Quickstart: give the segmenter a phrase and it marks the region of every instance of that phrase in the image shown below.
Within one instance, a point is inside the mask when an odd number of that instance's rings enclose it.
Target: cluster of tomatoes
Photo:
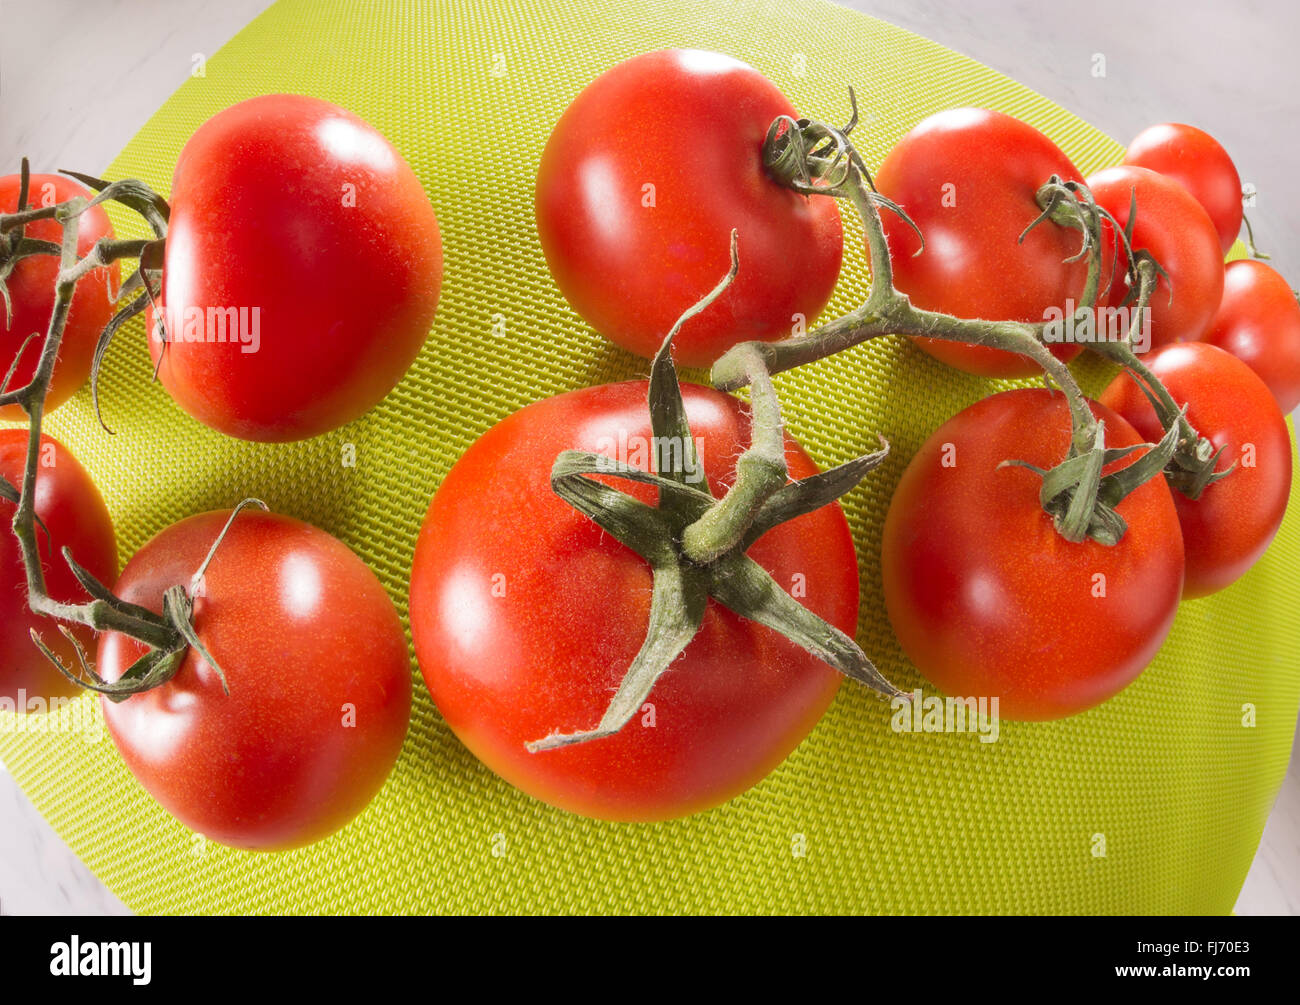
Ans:
[[[963,108],[927,118],[894,147],[874,178],[877,191],[907,214],[883,219],[896,285],[916,306],[960,317],[1036,323],[1081,293],[1088,272],[1074,229],[1034,223],[1048,177],[1084,183],[1116,233],[1103,243],[1101,303],[1125,306],[1128,249],[1147,249],[1163,270],[1150,308],[1151,351],[1143,358],[1232,473],[1190,499],[1155,477],[1117,504],[1128,529],[1117,544],[1065,541],[1042,508],[1035,474],[1007,459],[1051,469],[1070,446],[1070,411],[1061,393],[1023,388],[990,396],[939,428],[902,475],[884,529],[883,567],[889,616],[908,657],[948,694],[999,696],[1008,718],[1051,719],[1095,706],[1134,680],[1164,641],[1180,599],[1226,587],[1262,555],[1282,519],[1290,484],[1291,444],[1282,413],[1300,403],[1300,306],[1282,277],[1256,260],[1222,264],[1241,224],[1240,180],[1218,144],[1190,127],[1156,127],[1134,142],[1123,165],[1084,179],[1048,137],[1004,114]],[[486,432],[445,477],[430,507],[414,554],[408,612],[420,667],[436,706],[467,747],[502,777],[536,797],[577,812],[618,820],[659,820],[715,806],[761,781],[810,732],[834,699],[842,676],[798,642],[710,600],[694,634],[626,726],[599,740],[539,751],[534,740],[593,728],[640,659],[648,625],[667,622],[648,561],[553,491],[552,466],[560,454],[656,440],[642,381],[580,389],[530,405]],[[341,543],[316,528],[270,512],[202,513],[162,531],[117,574],[112,522],[94,483],[64,447],[44,437],[35,495],[47,594],[70,604],[90,599],[59,555],[64,547],[123,603],[159,613],[168,588],[188,587],[198,646],[160,686],[102,702],[108,729],[132,773],[163,806],[193,830],[238,848],[283,849],[323,838],[360,813],[389,775],[408,727],[412,684],[400,615],[371,571]],[[302,440],[360,417],[395,387],[425,342],[443,282],[439,225],[413,171],[385,139],[354,115],[312,98],[268,95],[220,112],[193,136],[177,163],[148,338],[163,387],[195,418],[232,436],[265,441]],[[535,206],[540,239],[558,288],[595,330],[651,359],[678,318],[718,283],[735,230],[742,262],[730,285],[675,336],[677,362],[705,366],[742,343],[777,341],[826,308],[840,273],[844,234],[835,198],[796,192],[766,173],[762,153],[774,120],[797,117],[787,98],[754,68],[719,54],[677,50],[645,54],[613,68],[580,93],[556,125],[539,164]],[[25,557],[8,534],[0,536],[0,696],[57,696],[74,687],[31,644],[33,629],[68,669],[96,642],[96,671],[73,676],[106,691],[130,676],[149,647],[126,630],[58,633],[28,609]],[[858,560],[844,514],[832,501],[744,541],[744,552],[824,624],[851,637],[859,618]],[[702,452],[701,489],[723,498],[756,434],[742,400],[707,386],[681,384],[681,405]],[[117,306],[117,264],[92,271],[78,284],[44,404],[55,408],[85,383]],[[59,268],[56,256],[29,255],[8,271],[12,314],[0,342],[9,390],[33,380]],[[1112,471],[1136,460],[1166,433],[1150,401],[1125,373],[1091,407],[1104,426]],[[996,348],[918,338],[921,347],[949,364],[986,376],[1028,375],[1037,365]],[[30,452],[28,429],[0,432],[0,477],[21,490]],[[90,194],[61,176],[31,176],[29,206]],[[80,213],[79,255],[113,233],[100,205]],[[816,464],[787,435],[785,465],[795,482],[817,476]],[[28,238],[59,243],[61,224],[51,217],[24,225]],[[19,178],[0,180],[0,213],[19,210]],[[654,484],[632,484],[626,495],[647,510],[661,497]],[[214,338],[211,307],[239,330]],[[1052,346],[1066,360],[1082,347]]]

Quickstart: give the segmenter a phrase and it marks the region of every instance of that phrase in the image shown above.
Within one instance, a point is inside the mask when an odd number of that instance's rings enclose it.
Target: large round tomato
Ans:
[[[162,298],[167,341],[165,347],[156,322],[150,325],[150,347],[163,385],[183,409],[202,422],[229,435],[260,441],[289,441],[315,436],[356,419],[385,397],[401,379],[425,342],[437,308],[442,278],[442,250],[438,222],[416,175],[388,141],[360,118],[327,102],[300,95],[268,95],[247,100],[214,116],[193,135],[180,155],[173,179]]]
[[[1129,528],[1117,545],[1066,541],[1039,504],[1040,477],[1025,468],[999,465],[1010,458],[1050,469],[1064,458],[1070,438],[1070,416],[1064,396],[1042,389],[1021,389],[996,394],[962,411],[932,434],[908,466],[896,490],[884,526],[882,562],[887,612],[905,653],[933,684],[950,696],[999,698],[999,714],[1010,719],[1043,720],[1068,716],[1106,701],[1137,677],[1159,649],[1173,622],[1182,587],[1183,557],[1177,515],[1167,487],[1160,477],[1144,484],[1118,505]],[[1104,406],[1092,405],[1095,416],[1104,421],[1108,445],[1120,447],[1142,442],[1131,426]]]
[[[1206,211],[1215,228],[1221,251],[1226,254],[1237,239],[1243,219],[1242,186],[1236,167],[1227,152],[1212,136],[1193,126],[1176,123],[1165,123],[1148,127],[1129,144],[1123,163],[1149,169],[1170,177],[1185,187]]]
[[[38,542],[48,595],[62,603],[82,603],[90,600],[63,558],[62,549],[68,547],[74,559],[103,583],[111,587],[117,575],[117,555],[113,525],[104,501],[89,475],[70,452],[52,437],[42,436],[35,502]],[[29,635],[31,628],[39,632],[43,643],[59,656],[68,668],[78,665],[75,649],[58,630],[58,622],[34,614],[29,608],[25,567],[17,542],[10,530],[15,508],[12,503],[0,499],[0,697],[12,700],[19,712],[27,708],[45,710],[51,698],[70,696],[78,690],[37,650]],[[0,475],[16,488],[23,485],[28,437],[26,429],[0,430]],[[93,632],[84,626],[69,626],[80,642],[88,648],[93,642]],[[29,706],[27,699],[40,699]]]
[[[55,283],[60,261],[58,256],[38,255],[20,261],[6,280],[14,314],[9,321],[0,305],[0,377],[7,373],[24,341],[34,333],[42,336],[29,344],[9,386],[12,390],[28,385],[36,370],[55,299]],[[61,341],[59,355],[45,403],[47,413],[69,399],[87,380],[99,335],[113,315],[120,270],[117,262],[84,276],[75,289]],[[32,174],[29,179],[28,209],[50,206],[78,196],[88,197],[92,194],[78,182],[60,175]],[[115,236],[102,204],[82,213],[78,238],[78,256],[87,255],[98,240]],[[25,225],[25,237],[61,244],[62,228],[56,221],[45,219]],[[0,213],[16,212],[21,178],[17,175],[0,176]],[[26,417],[18,406],[0,407],[0,419],[19,421]]]
[[[1266,383],[1285,414],[1300,406],[1300,302],[1286,280],[1274,269],[1262,262],[1251,260],[1238,260],[1225,265],[1223,298],[1202,340],[1222,348],[1243,361]]]
[[[1077,182],[1083,176],[1047,136],[1013,117],[986,109],[960,108],[934,114],[910,130],[888,154],[874,177],[880,193],[900,204],[925,236],[924,252],[914,230],[894,212],[882,212],[893,264],[895,284],[918,307],[970,318],[1042,322],[1051,307],[1066,312],[1067,301],[1084,293],[1087,263],[1065,261],[1078,253],[1081,237],[1077,231],[1044,221],[1020,241],[1020,236],[1041,212],[1035,193],[1054,175]],[[1035,375],[1041,369],[1029,359],[1000,350],[917,337],[916,344],[935,357],[970,373],[1000,377]],[[1079,345],[1061,343],[1052,348],[1062,360],[1078,354]]]
[[[1148,249],[1168,276],[1160,278],[1151,298],[1149,346],[1134,344],[1140,351],[1174,342],[1196,340],[1205,331],[1220,301],[1223,287],[1222,256],[1214,226],[1204,209],[1177,181],[1142,167],[1116,166],[1090,176],[1087,183],[1098,205],[1112,214],[1122,228],[1128,226],[1133,196],[1136,192],[1137,215],[1131,238],[1134,249]],[[1105,275],[1112,279],[1108,299],[1109,306],[1118,308],[1129,292],[1124,273],[1128,263],[1122,248],[1116,248],[1110,222],[1102,223]],[[1119,258],[1112,276],[1110,248],[1115,247]]]
[[[557,285],[576,311],[597,331],[640,356],[653,357],[680,312],[676,305],[695,302],[717,284],[719,263],[727,260],[731,230],[739,229],[740,274],[711,310],[681,333],[674,356],[681,365],[706,366],[739,341],[788,338],[800,318],[809,322],[826,306],[838,277],[843,248],[840,218],[832,198],[802,196],[772,180],[764,171],[760,150],[770,125],[777,117],[798,115],[777,86],[746,64],[719,53],[671,49],[640,55],[611,69],[584,88],[558,122],[543,152],[536,187],[536,218],[542,245]]]
[[[1229,476],[1207,487],[1196,501],[1177,492],[1173,493],[1183,533],[1187,569],[1185,597],[1198,597],[1224,588],[1245,573],[1264,553],[1282,521],[1288,501],[1292,470],[1292,449],[1286,423],[1266,384],[1244,363],[1217,347],[1198,342],[1166,347],[1144,361],[1180,406],[1186,403],[1189,422],[1217,448],[1225,448],[1217,470],[1237,465]],[[1122,373],[1105,391],[1100,400],[1121,414],[1149,441],[1161,435],[1158,420],[1150,402],[1127,373]]]
[[[334,832],[362,811],[383,784],[400,752],[409,721],[412,681],[404,632],[393,604],[374,574],[343,544],[321,530],[288,517],[245,511],[237,517],[195,592],[194,626],[202,643],[227,676],[229,695],[211,665],[192,648],[171,682],[118,703],[102,702],[107,726],[125,762],[142,786],[185,826],[219,843],[247,849],[274,850],[302,846]],[[167,588],[190,583],[230,514],[216,511],[189,518],[157,534],[127,563],[117,586],[121,598],[159,611]],[[110,683],[145,652],[140,644],[117,633],[105,633],[99,645],[99,671]]]
[[[700,632],[652,691],[648,708],[615,736],[533,754],[524,745],[552,734],[587,729],[597,724],[647,634],[652,578],[648,564],[558,497],[548,483],[553,460],[566,448],[599,451],[644,468],[651,435],[643,381],[576,390],[529,406],[489,430],[450,471],[433,500],[419,538],[411,582],[410,619],[421,668],[437,707],[466,746],[503,778],[537,798],[578,813],[615,820],[661,820],[717,806],[759,782],[794,749],[818,721],[836,694],[840,675],[796,645],[710,601]],[[853,542],[841,509],[831,506],[777,527],[755,543],[748,553],[821,618],[850,634],[857,624],[858,580]],[[697,438],[709,484],[719,494],[739,452],[749,445],[749,425],[740,400],[688,383],[682,389],[692,431]],[[807,477],[817,469],[793,440],[786,439],[791,477]],[[653,503],[653,489],[636,493]]]

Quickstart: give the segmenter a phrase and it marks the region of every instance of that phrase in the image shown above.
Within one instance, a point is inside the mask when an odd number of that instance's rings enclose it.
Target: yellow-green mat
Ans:
[[[455,741],[419,683],[410,739],[387,788],[361,818],[333,839],[297,853],[261,857],[198,841],[153,804],[127,773],[108,739],[69,731],[90,700],[55,720],[62,733],[0,735],[0,757],[56,830],[129,907],[144,912],[746,911],[750,912],[1227,912],[1232,908],[1286,766],[1300,689],[1300,623],[1293,598],[1300,547],[1300,506],[1293,509],[1269,555],[1242,581],[1217,597],[1184,606],[1168,644],[1137,684],[1098,710],[1055,724],[1003,723],[1000,742],[981,745],[973,734],[895,735],[884,703],[849,685],[807,741],[763,784],[723,808],[683,821],[641,827],[593,822],[546,807],[500,782]],[[647,364],[609,347],[571,312],[550,281],[532,223],[534,166],[551,125],[584,84],[614,63],[646,49],[682,45],[720,49],[754,63],[804,110],[835,121],[846,115],[846,83],[855,85],[865,120],[854,137],[871,165],[918,119],[945,106],[976,103],[1010,112],[1047,131],[1085,172],[1118,160],[1119,145],[1020,85],[931,42],[821,1],[673,0],[388,3],[280,1],[221,50],[159,110],[109,169],[108,177],[137,176],[166,193],[180,146],[207,117],[236,101],[271,91],[310,92],[354,110],[391,138],[420,176],[442,222],[448,260],[441,310],[425,351],[397,391],[365,420],[308,444],[269,447],[229,441],[189,420],[151,380],[142,326],[127,329],[108,358],[102,396],[114,439],[96,428],[85,392],[48,422],[95,474],[117,523],[123,560],[157,530],[186,515],[254,494],[343,538],[378,572],[400,607],[420,518],[441,477],[481,431],[527,402],[577,386],[644,375]],[[895,643],[882,609],[878,563],[880,520],[905,461],[941,421],[989,392],[991,385],[941,366],[898,339],[886,339],[779,379],[790,427],[824,466],[843,461],[887,434],[896,452],[845,504],[859,551],[864,597],[858,638],[890,677],[907,688],[922,683]],[[858,231],[853,230],[833,311],[856,305],[867,287]],[[341,465],[343,444],[356,444],[356,468]],[[1243,703],[1257,706],[1257,726],[1243,727]],[[1104,373],[1084,366],[1093,389]]]

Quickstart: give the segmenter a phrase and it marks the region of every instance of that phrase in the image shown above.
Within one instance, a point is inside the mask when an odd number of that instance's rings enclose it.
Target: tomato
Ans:
[[[541,158],[535,195],[538,231],[550,269],[561,292],[588,323],[617,344],[644,357],[653,357],[680,313],[676,305],[695,302],[717,283],[717,263],[727,258],[732,228],[739,229],[740,275],[714,308],[677,337],[675,357],[680,365],[707,366],[737,342],[787,338],[802,320],[811,321],[827,304],[839,275],[843,246],[840,216],[831,197],[806,197],[778,184],[765,173],[760,152],[768,129],[777,116],[798,116],[782,92],[752,67],[722,54],[690,50],[669,50],[639,55],[604,73],[579,94],[555,126]]]
[[[62,556],[62,548],[68,547],[74,559],[101,582],[111,587],[117,575],[117,555],[113,523],[100,493],[88,473],[62,444],[48,435],[42,436],[34,511],[44,527],[37,525],[37,536],[48,595],[61,603],[82,603],[90,600]],[[75,649],[58,630],[58,622],[32,613],[28,605],[25,567],[17,541],[9,530],[16,509],[13,504],[0,498],[0,697],[12,700],[21,712],[30,698],[42,699],[30,707],[46,710],[51,699],[70,696],[79,690],[53,667],[34,645],[28,632],[34,628],[40,633],[43,642],[70,667],[77,666]],[[28,435],[26,429],[0,429],[0,476],[19,489],[24,481]],[[94,632],[84,626],[69,626],[82,645],[92,645]]]
[[[229,695],[211,665],[192,648],[174,678],[156,689],[103,705],[107,727],[128,768],[147,791],[188,828],[218,842],[244,849],[275,850],[305,845],[334,832],[360,813],[382,786],[400,752],[409,721],[412,680],[405,636],[394,606],[374,574],[345,545],[319,529],[285,516],[246,511],[237,516],[196,590],[193,624],[200,639],[227,676]],[[127,564],[117,586],[121,598],[160,611],[166,588],[190,582],[230,515],[217,512],[193,516],[155,535]],[[98,672],[111,683],[146,651],[139,643],[111,631],[100,638]]]
[[[1179,405],[1188,405],[1187,417],[1198,432],[1224,451],[1216,470],[1237,466],[1229,476],[1205,488],[1197,501],[1174,492],[1185,545],[1187,574],[1184,596],[1199,597],[1224,588],[1245,573],[1267,549],[1283,518],[1289,496],[1292,467],[1292,448],[1286,423],[1266,384],[1244,363],[1215,346],[1199,343],[1165,347],[1144,361]],[[1160,435],[1156,412],[1126,372],[1115,379],[1100,399],[1127,419],[1146,438]]]
[[[1043,322],[1050,307],[1065,311],[1067,301],[1083,295],[1086,279],[1086,262],[1065,262],[1080,250],[1080,232],[1045,221],[1019,241],[1019,237],[1041,212],[1035,194],[1054,174],[1065,180],[1080,180],[1083,176],[1047,136],[1013,117],[985,109],[957,108],[931,115],[908,132],[886,156],[874,178],[880,193],[900,204],[925,236],[924,252],[914,231],[896,213],[881,211],[898,287],[918,307],[968,318]],[[968,372],[993,377],[1036,375],[1041,369],[1032,360],[997,349],[917,337],[916,344],[936,358]],[[1080,345],[1063,343],[1051,347],[1065,361],[1078,354]]]
[[[1225,350],[1245,362],[1267,384],[1282,412],[1289,413],[1300,404],[1300,302],[1286,280],[1274,269],[1262,262],[1251,260],[1229,262],[1225,268],[1222,300],[1202,340]]]
[[[931,435],[907,467],[894,494],[884,525],[882,563],[886,604],[891,623],[907,656],[934,685],[950,696],[999,698],[999,715],[1014,720],[1048,720],[1075,714],[1109,699],[1135,679],[1158,651],[1172,624],[1182,588],[1183,560],[1178,521],[1169,489],[1159,477],[1142,485],[1117,506],[1129,527],[1117,545],[1066,541],[1039,504],[1040,477],[1025,468],[999,465],[1010,458],[1050,469],[1065,457],[1070,435],[1070,415],[1064,396],[1044,389],[1021,389],[993,395],[960,412]],[[1142,442],[1132,427],[1108,408],[1094,403],[1093,413],[1104,422],[1108,446],[1121,447]]]
[[[400,380],[424,344],[435,315],[442,281],[442,249],[438,221],[415,173],[384,137],[351,112],[312,97],[270,94],[248,100],[218,113],[192,136],[179,157],[173,180],[162,301],[169,342],[164,346],[156,321],[150,325],[150,347],[164,387],[184,410],[202,422],[231,436],[260,441],[291,441],[315,436],[358,418],[385,397]]]
[[[1169,277],[1161,277],[1150,301],[1150,347],[1198,339],[1210,323],[1221,297],[1223,286],[1222,256],[1213,223],[1198,202],[1175,180],[1140,167],[1118,166],[1096,173],[1086,181],[1098,205],[1110,212],[1123,229],[1129,222],[1132,193],[1136,193],[1137,215],[1132,235],[1133,248],[1149,250]],[[1123,270],[1127,267],[1127,257],[1120,248],[1108,298],[1109,307],[1119,307],[1129,291]],[[1110,277],[1114,235],[1110,223],[1103,222],[1104,269]],[[1147,352],[1147,347],[1134,344],[1136,348]]]
[[[1209,134],[1193,126],[1176,123],[1166,123],[1148,127],[1131,142],[1122,163],[1152,170],[1171,178],[1183,186],[1205,210],[1214,225],[1221,253],[1226,254],[1236,241],[1243,219],[1242,186],[1236,167],[1225,149]]]
[[[604,452],[644,469],[651,433],[644,381],[575,390],[528,406],[489,430],[452,469],[435,495],[420,534],[412,571],[410,613],[418,660],[434,701],[461,741],[499,776],[539,799],[581,814],[623,821],[662,820],[717,806],[761,781],[803,740],[829,706],[839,686],[839,673],[766,627],[747,621],[710,600],[700,632],[651,692],[649,705],[619,733],[591,742],[530,754],[525,743],[596,725],[647,634],[652,577],[649,564],[553,493],[548,477],[557,454],[568,448]],[[781,525],[760,538],[747,553],[815,613],[850,635],[857,625],[858,577],[853,541],[838,504]],[[681,390],[709,483],[717,495],[749,440],[749,423],[739,399],[688,383]],[[787,455],[791,478],[807,477],[817,468],[788,436]],[[652,503],[655,490],[619,481],[619,486]]]
[[[24,341],[34,333],[41,335],[28,346],[8,388],[17,389],[27,385],[35,373],[53,308],[60,257],[41,255],[20,260],[6,281],[13,308],[12,320],[7,322],[0,304],[0,378],[7,373]],[[79,282],[73,296],[45,406],[46,414],[65,402],[88,380],[97,339],[114,313],[113,299],[117,292],[120,275],[119,264],[94,270]],[[93,194],[76,181],[60,175],[32,174],[29,178],[28,209],[51,206],[78,196],[89,197]],[[104,208],[98,205],[82,213],[78,239],[78,256],[86,256],[98,240],[115,236]],[[62,240],[62,227],[54,220],[44,219],[25,225],[24,236],[59,244]],[[9,213],[17,210],[20,181],[19,175],[0,176],[0,212]],[[17,405],[0,408],[0,420],[24,421],[26,415]]]

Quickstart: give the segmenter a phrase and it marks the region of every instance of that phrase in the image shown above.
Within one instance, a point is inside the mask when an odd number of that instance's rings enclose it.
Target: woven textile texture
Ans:
[[[319,846],[273,856],[234,852],[191,835],[149,800],[122,765],[86,697],[33,733],[0,712],[0,758],[58,832],[128,906],[139,912],[1229,912],[1236,898],[1286,766],[1300,691],[1300,624],[1292,601],[1300,542],[1300,507],[1295,506],[1269,554],[1243,580],[1218,596],[1184,605],[1167,645],[1139,681],[1105,706],[1059,723],[1003,723],[1000,741],[982,745],[973,734],[894,734],[885,703],[848,685],[815,731],[769,779],[728,805],[694,818],[656,825],[608,825],[553,810],[502,783],[457,743],[418,682],[410,737],[388,786],[358,821]],[[253,494],[342,538],[376,570],[401,610],[418,525],[440,478],[483,430],[530,401],[575,387],[645,375],[647,364],[608,345],[570,310],[549,278],[532,219],[533,175],[550,126],[583,85],[622,58],[674,45],[719,49],[747,60],[773,79],[800,109],[834,121],[847,116],[846,84],[855,85],[864,119],[854,137],[871,165],[918,119],[950,105],[979,104],[1017,115],[1052,136],[1085,172],[1118,161],[1122,148],[1095,129],[1003,76],[917,36],[817,0],[445,0],[439,3],[281,1],[239,34],[166,102],[111,166],[108,177],[138,176],[166,194],[181,145],[206,118],[241,99],[277,90],[314,94],[356,111],[389,137],[418,173],[444,227],[447,278],[435,330],[407,378],[377,410],[347,428],[301,445],[255,445],[228,440],[188,419],[151,380],[142,324],[123,331],[106,362],[101,395],[114,438],[97,429],[85,391],[47,423],[95,475],[117,522],[122,560],[173,521]],[[939,365],[903,340],[890,337],[777,379],[791,429],[821,465],[838,464],[889,436],[894,455],[844,502],[858,548],[864,594],[858,640],[905,689],[923,684],[899,650],[883,612],[878,559],[883,514],[904,464],[933,428],[998,386]],[[831,311],[850,310],[868,289],[859,231],[849,225],[845,266]],[[1108,371],[1086,360],[1077,368],[1088,389],[1100,390]],[[120,233],[140,233],[128,214],[114,213]],[[1246,702],[1258,709],[1254,728],[1242,726]],[[356,467],[342,464],[346,443],[356,447]]]

